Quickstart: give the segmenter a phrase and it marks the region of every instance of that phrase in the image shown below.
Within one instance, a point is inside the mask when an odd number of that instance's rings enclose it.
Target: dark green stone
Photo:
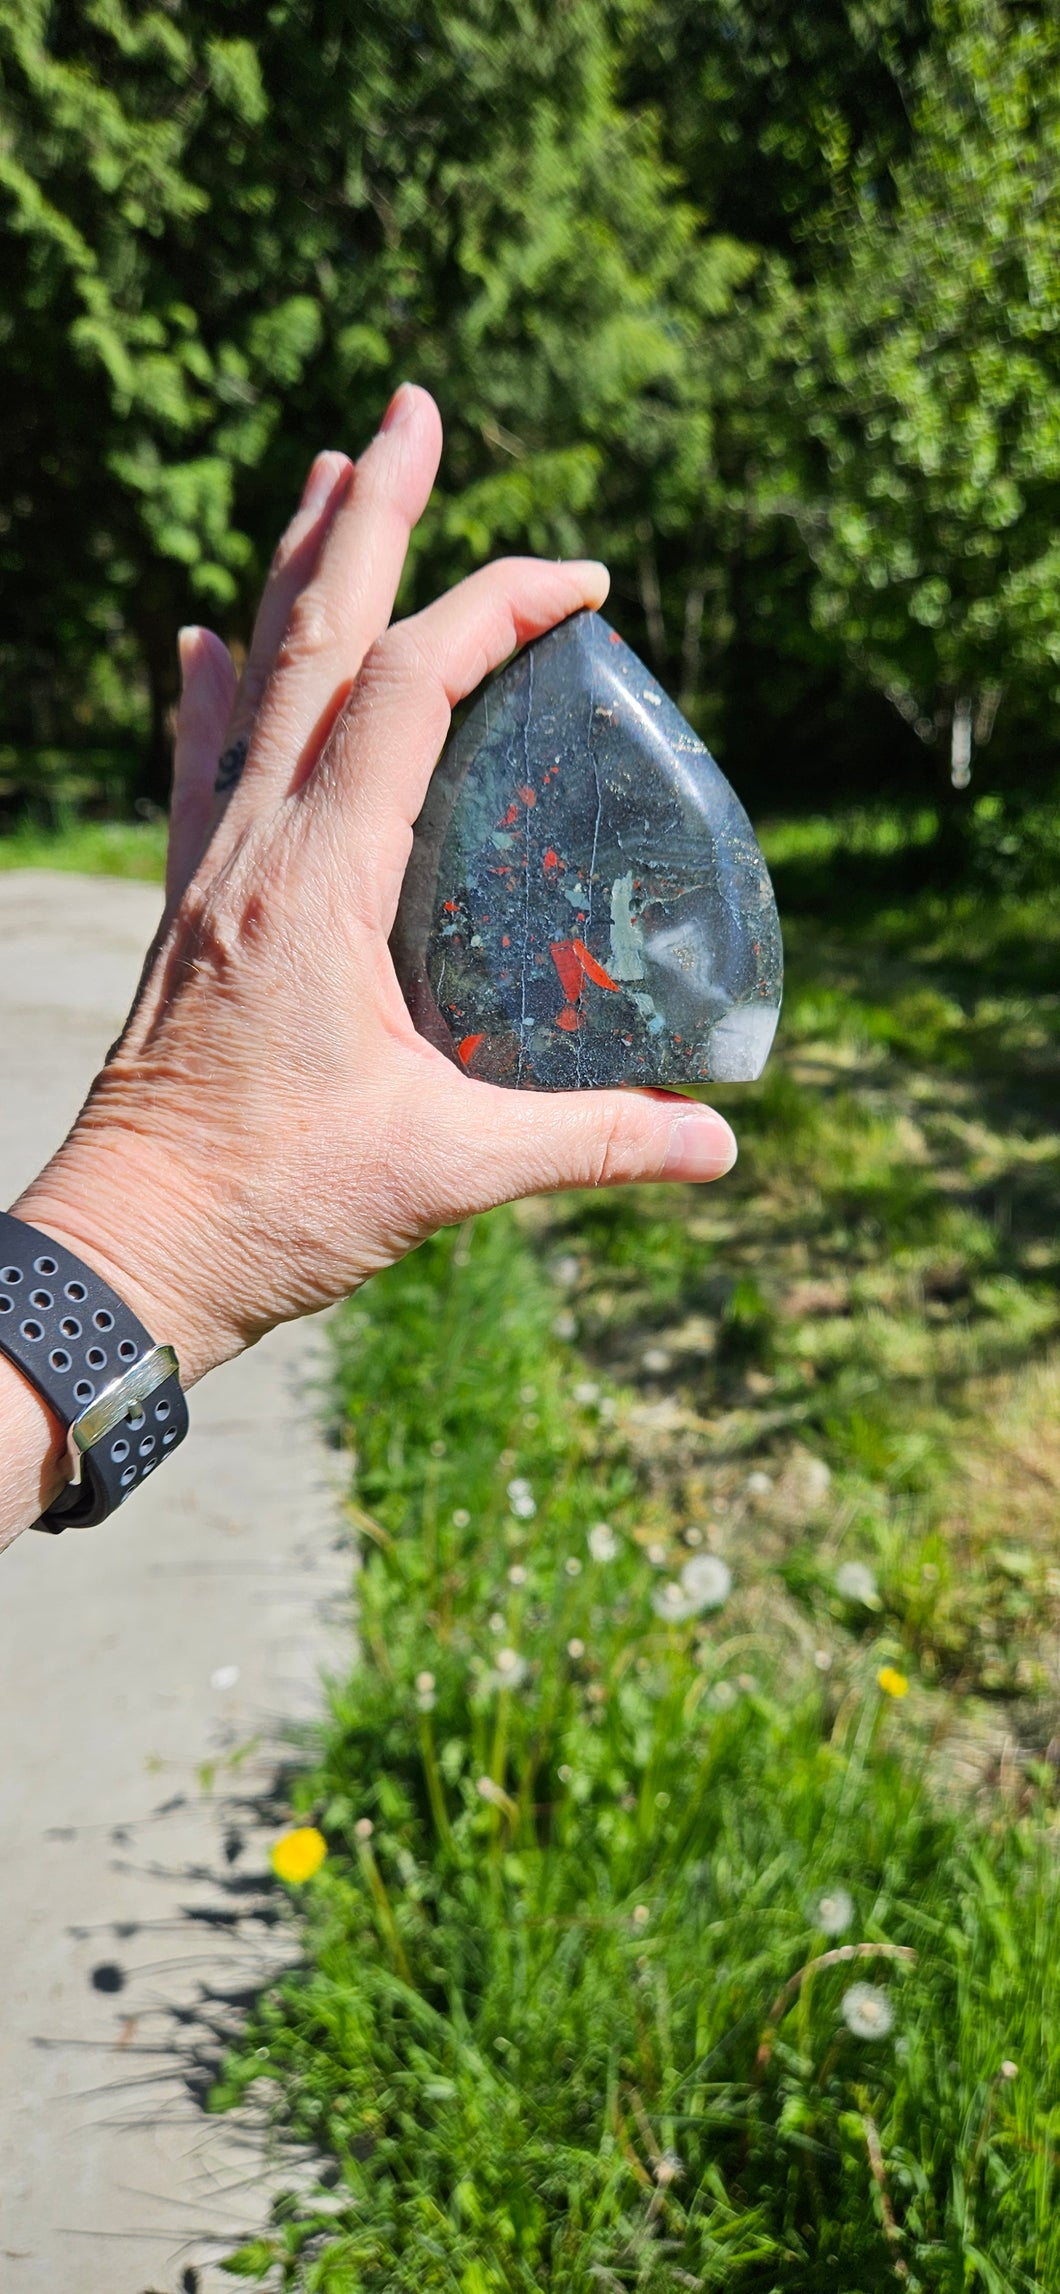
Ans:
[[[525,649],[485,687],[439,761],[417,830],[391,945],[398,975],[417,1029],[474,1076],[515,1087],[553,1089],[752,1080],[761,1073],[775,1032],[782,991],[782,940],[768,871],[746,814],[709,752],[646,668],[600,616],[583,611]]]

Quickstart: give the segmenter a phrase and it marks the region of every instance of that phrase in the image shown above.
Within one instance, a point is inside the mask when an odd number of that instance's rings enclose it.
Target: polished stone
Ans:
[[[782,953],[778,917],[765,863],[744,810],[708,751],[644,665],[600,616],[585,610],[524,649],[485,687],[441,757],[419,822],[391,945],[400,982],[418,1031],[476,1077],[515,1087],[554,1089],[753,1080],[761,1073],[774,1036],[781,999]]]

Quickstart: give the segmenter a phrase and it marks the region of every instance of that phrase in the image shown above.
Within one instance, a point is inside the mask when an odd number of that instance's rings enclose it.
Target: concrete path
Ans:
[[[226,2242],[259,2230],[268,2215],[269,2166],[255,2122],[208,2119],[198,2105],[216,2038],[246,1993],[293,1948],[260,1881],[280,1811],[263,1805],[285,1752],[315,1710],[320,1665],[348,1663],[350,1558],[306,1387],[320,1361],[319,1333],[284,1331],[195,1391],[190,1441],[134,1503],[103,1528],[54,1539],[28,1534],[0,1557],[0,2294],[217,2294],[234,2283],[215,2269]],[[143,885],[28,872],[0,875],[0,1204],[6,1205],[63,1134],[129,1002],[157,912],[158,892]]]

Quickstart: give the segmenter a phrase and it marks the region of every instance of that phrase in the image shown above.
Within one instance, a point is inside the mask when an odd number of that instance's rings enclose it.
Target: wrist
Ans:
[[[0,1427],[3,1431],[3,1445],[0,1454],[0,1551],[54,1503],[70,1474],[65,1430],[36,1389],[6,1356],[0,1356]]]
[[[117,1292],[159,1344],[171,1345],[176,1353],[185,1390],[220,1362],[239,1351],[245,1341],[220,1303],[233,1294],[225,1280],[223,1243],[203,1201],[174,1160],[157,1152],[153,1145],[114,1127],[75,1133],[12,1206],[13,1215],[40,1229],[80,1258]]]

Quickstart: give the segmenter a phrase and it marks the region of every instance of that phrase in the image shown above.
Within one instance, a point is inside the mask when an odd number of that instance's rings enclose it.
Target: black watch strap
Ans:
[[[0,1213],[0,1350],[25,1374],[66,1428],[73,1478],[35,1527],[55,1534],[70,1526],[93,1526],[112,1513],[179,1443],[188,1430],[188,1413],[174,1350],[155,1341],[119,1296],[91,1269],[53,1239],[11,1214]]]

